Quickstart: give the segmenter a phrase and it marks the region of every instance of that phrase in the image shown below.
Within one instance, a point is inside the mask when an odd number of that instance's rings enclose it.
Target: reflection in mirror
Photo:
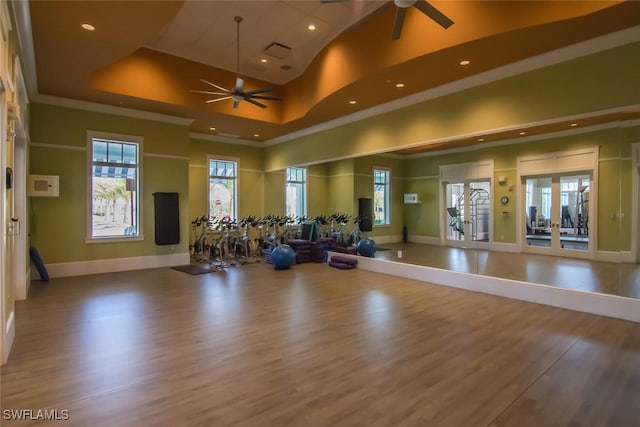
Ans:
[[[636,218],[639,204],[637,183],[640,167],[634,159],[632,166],[630,153],[625,154],[620,147],[604,144],[610,152],[601,149],[595,175],[590,172],[569,172],[523,178],[519,181],[514,167],[519,151],[514,149],[507,165],[497,164],[491,179],[453,179],[439,182],[438,168],[477,157],[479,153],[433,156],[427,159],[411,158],[401,162],[404,176],[397,176],[398,168],[393,169],[391,198],[400,202],[393,202],[392,223],[397,224],[400,216],[408,238],[405,244],[393,229],[376,227],[368,235],[377,241],[382,250],[376,251],[375,258],[501,278],[591,292],[635,298],[640,298],[640,267],[635,260],[625,260],[631,252],[631,235],[638,240],[637,225],[631,234],[630,217]],[[357,164],[382,164],[384,156],[369,156],[355,160],[354,181],[363,180],[366,171],[358,171]],[[402,203],[404,193],[419,194],[420,203]],[[541,148],[553,153],[553,143]],[[530,155],[529,147],[522,146],[523,154]],[[635,194],[629,191],[633,179]],[[361,196],[356,185],[354,195]],[[620,218],[625,211],[630,218]]]

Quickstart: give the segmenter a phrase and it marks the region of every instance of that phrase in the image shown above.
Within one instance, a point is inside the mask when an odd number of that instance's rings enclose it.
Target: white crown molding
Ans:
[[[640,25],[561,48],[519,61],[421,92],[383,104],[285,135],[266,141],[265,146],[275,145],[368,118],[447,95],[538,69],[614,48],[635,42],[640,41]]]
[[[247,140],[239,138],[233,138],[216,135],[213,135],[195,132],[190,132],[188,135],[190,139],[202,140],[205,141],[218,142],[232,144],[248,146],[255,147],[264,147],[265,145],[259,142]]]
[[[32,102],[37,103],[95,112],[128,117],[147,120],[178,125],[189,126],[193,121],[193,119],[179,117],[157,113],[97,103],[47,95],[38,94],[32,98]]]

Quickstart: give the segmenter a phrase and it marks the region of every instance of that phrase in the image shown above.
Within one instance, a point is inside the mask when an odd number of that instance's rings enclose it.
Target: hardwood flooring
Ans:
[[[69,421],[2,421],[2,425],[147,426],[637,426],[640,419],[640,324],[475,293],[361,270],[340,271],[321,264],[302,264],[282,272],[262,262],[196,277],[167,268],[51,280],[47,283],[34,282],[29,299],[16,303],[16,340],[7,365],[1,368],[3,419],[10,410],[68,410]]]
[[[410,264],[427,266],[461,272],[465,272],[482,275],[593,292],[635,298],[640,298],[640,264],[626,263],[618,263],[532,254],[500,252],[476,249],[448,247],[410,243],[390,243],[379,245],[390,250],[375,252],[375,258],[390,260]],[[402,250],[402,258],[397,257],[397,250]]]

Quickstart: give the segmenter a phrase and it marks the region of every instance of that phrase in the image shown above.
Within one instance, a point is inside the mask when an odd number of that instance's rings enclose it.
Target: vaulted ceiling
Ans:
[[[124,107],[191,119],[191,131],[260,142],[272,140],[319,124],[585,40],[640,25],[640,1],[435,1],[429,2],[455,22],[446,30],[414,8],[408,8],[401,38],[390,39],[396,7],[393,2],[347,0],[342,2],[300,1],[49,1],[29,2],[38,94]],[[212,90],[201,78],[226,88],[234,87],[237,61],[247,90],[269,87],[283,100],[266,102],[265,110],[243,101],[236,110],[230,101],[206,103],[211,97],[191,90]],[[639,111],[627,111],[616,117],[595,117],[591,120],[616,120],[640,116]],[[239,57],[236,48],[236,23],[232,17],[241,15]],[[450,146],[464,146],[478,141],[450,141]],[[84,30],[81,24],[92,24],[94,31]],[[419,147],[399,154],[420,152]],[[547,127],[536,131],[547,132],[554,130]]]

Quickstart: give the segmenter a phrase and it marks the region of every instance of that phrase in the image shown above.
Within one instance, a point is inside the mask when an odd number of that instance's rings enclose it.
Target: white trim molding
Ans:
[[[402,242],[402,235],[387,235],[383,236],[369,236],[369,239],[370,238],[376,242],[376,244],[394,243],[398,243]]]
[[[2,363],[0,364],[5,364],[7,362],[10,352],[12,348],[15,337],[15,317],[14,315],[15,311],[13,311],[9,314],[9,318],[7,319],[6,326],[4,345],[4,352],[2,355]]]
[[[108,259],[49,264],[45,265],[50,278],[68,277],[126,271],[166,267],[189,264],[191,255],[187,252],[174,254]],[[35,269],[34,280],[41,280]]]
[[[432,236],[410,235],[408,235],[408,242],[412,243],[427,244],[427,245],[442,246],[442,240],[440,237]]]
[[[634,254],[630,251],[622,251],[618,252],[612,251],[597,251],[594,260],[615,263],[635,263]]]
[[[32,103],[37,103],[62,107],[67,108],[94,112],[134,118],[164,123],[186,126],[190,126],[194,119],[189,119],[158,113],[144,111],[122,107],[114,106],[86,101],[77,100],[49,95],[38,94],[32,97]]]

